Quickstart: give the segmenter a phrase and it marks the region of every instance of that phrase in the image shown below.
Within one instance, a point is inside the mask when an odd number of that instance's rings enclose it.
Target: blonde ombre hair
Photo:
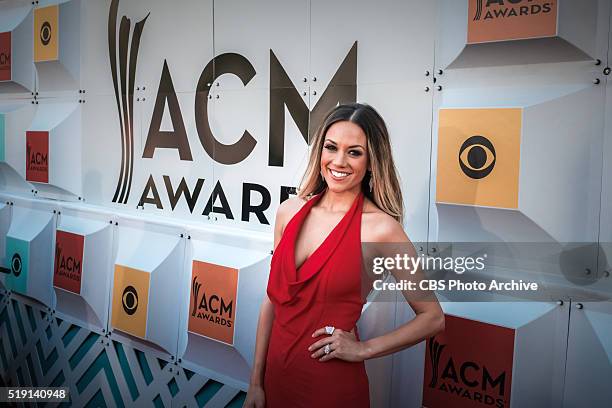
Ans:
[[[388,132],[384,121],[375,109],[366,104],[353,103],[337,106],[325,116],[316,132],[311,145],[311,150],[308,165],[301,182],[298,192],[299,197],[306,199],[325,190],[327,185],[320,175],[323,144],[327,131],[335,122],[348,121],[357,125],[364,131],[367,141],[367,152],[371,171],[367,172],[362,182],[362,192],[378,207],[402,224],[403,218],[403,202],[400,184],[392,155]],[[370,177],[374,183],[371,193],[369,187]]]

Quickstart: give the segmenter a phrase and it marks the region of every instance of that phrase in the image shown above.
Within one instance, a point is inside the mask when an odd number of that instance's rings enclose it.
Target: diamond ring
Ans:
[[[324,352],[326,355],[330,353],[331,351],[330,345],[328,343],[326,346],[325,344],[324,351]]]
[[[329,335],[333,335],[333,333],[335,329],[335,327],[333,326],[326,326],[325,329],[325,333]]]

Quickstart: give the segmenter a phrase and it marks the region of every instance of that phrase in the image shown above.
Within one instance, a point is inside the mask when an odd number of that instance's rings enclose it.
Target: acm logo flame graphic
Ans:
[[[480,20],[481,18],[483,6],[483,0],[477,0],[477,4],[475,16],[474,16],[473,20],[476,21]]]
[[[435,388],[437,384],[439,375],[438,374],[438,368],[441,355],[445,347],[446,346],[437,342],[434,335],[434,337],[429,338],[428,343],[430,352],[429,355],[431,361],[432,369],[432,374],[430,382],[428,387]]]
[[[198,303],[197,301],[199,298],[199,293],[202,286],[202,284],[198,282],[197,281],[197,276],[194,276],[192,282],[192,286],[193,304],[191,316],[195,318],[198,307]]]
[[[122,156],[120,172],[114,196],[112,202],[127,204],[131,189],[134,157],[133,113],[134,103],[133,98],[134,94],[135,74],[140,41],[145,22],[151,13],[135,24],[131,40],[131,44],[128,50],[128,45],[130,33],[131,20],[125,16],[122,17],[119,27],[119,35],[117,39],[117,19],[119,0],[113,0],[110,7],[108,23],[108,34],[109,56],[118,113],[121,128]]]

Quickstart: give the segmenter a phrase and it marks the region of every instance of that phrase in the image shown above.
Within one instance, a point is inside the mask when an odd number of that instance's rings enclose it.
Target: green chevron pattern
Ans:
[[[65,386],[70,388],[71,402],[59,406],[90,407],[227,407],[236,408],[242,406],[245,396],[244,392],[188,370],[176,363],[142,351],[59,318],[47,309],[16,295],[0,292],[0,386]]]

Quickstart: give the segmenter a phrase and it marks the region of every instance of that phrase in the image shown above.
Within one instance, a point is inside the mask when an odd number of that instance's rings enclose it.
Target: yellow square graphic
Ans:
[[[111,325],[116,328],[125,332],[144,339],[146,335],[147,320],[148,298],[150,279],[150,273],[136,269],[120,265],[115,265],[114,280],[112,303],[112,314]]]
[[[59,30],[59,5],[47,6],[49,7],[39,8],[34,10],[34,30],[33,34],[34,42],[34,61],[38,62],[58,60]]]
[[[486,108],[484,109],[440,109],[439,117],[436,202],[467,205],[514,209],[518,208],[520,153],[520,144],[522,124],[522,108]]]

